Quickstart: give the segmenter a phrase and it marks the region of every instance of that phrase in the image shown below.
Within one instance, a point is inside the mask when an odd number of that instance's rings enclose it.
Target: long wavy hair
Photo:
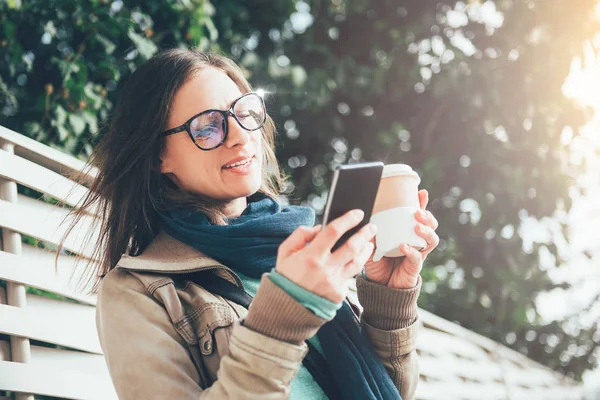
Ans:
[[[223,212],[225,203],[181,190],[169,179],[160,172],[160,156],[164,148],[165,140],[160,133],[166,129],[175,95],[193,74],[204,68],[210,67],[222,70],[236,83],[242,93],[251,92],[252,88],[239,67],[230,59],[220,54],[183,49],[171,49],[159,53],[135,70],[126,82],[112,116],[84,169],[74,180],[81,182],[89,182],[88,170],[95,168],[98,172],[89,185],[89,191],[78,206],[70,211],[68,229],[60,244],[56,257],[57,261],[66,238],[86,214],[96,214],[99,222],[95,227],[98,236],[89,231],[84,240],[85,247],[93,240],[91,258],[87,258],[79,283],[91,284],[91,292],[95,291],[102,277],[114,268],[123,254],[138,255],[145,249],[158,233],[161,223],[159,212],[162,204],[177,204],[190,206],[204,213],[215,224],[227,224],[227,219]],[[263,177],[259,191],[278,201],[285,180],[275,155],[275,139],[276,127],[269,115],[262,129]]]

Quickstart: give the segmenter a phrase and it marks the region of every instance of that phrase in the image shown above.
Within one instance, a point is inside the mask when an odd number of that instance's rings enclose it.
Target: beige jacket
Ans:
[[[305,340],[313,336],[326,321],[313,314],[264,276],[249,310],[211,293],[194,283],[176,278],[181,274],[198,271],[212,272],[242,287],[239,277],[229,268],[162,232],[141,255],[136,257],[123,256],[117,266],[103,278],[99,290],[97,309],[97,325],[100,340],[114,385],[121,400],[162,399],[192,400],[203,399],[286,399],[290,393],[290,384],[297,372],[307,351]],[[405,400],[413,399],[418,377],[415,344],[417,325],[417,299],[420,287],[409,290],[394,290],[357,278],[358,299],[363,309],[361,321],[377,353]]]

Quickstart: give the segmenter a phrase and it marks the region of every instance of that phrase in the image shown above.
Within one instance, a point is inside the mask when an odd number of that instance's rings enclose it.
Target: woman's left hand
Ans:
[[[423,263],[427,256],[439,243],[439,238],[435,232],[438,226],[438,222],[431,212],[427,211],[426,207],[429,199],[427,190],[420,190],[418,194],[421,210],[416,212],[417,224],[414,231],[420,236],[428,243],[425,249],[418,251],[412,247],[404,244],[400,246],[400,250],[406,257],[389,258],[385,257],[376,262],[373,262],[373,253],[365,265],[365,273],[368,280],[377,283],[396,289],[409,289],[415,287],[418,282]]]

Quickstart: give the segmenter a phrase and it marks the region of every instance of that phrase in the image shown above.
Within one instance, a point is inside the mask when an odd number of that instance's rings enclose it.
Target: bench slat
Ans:
[[[64,208],[58,207],[53,207],[53,212],[48,213],[48,204],[32,199],[21,204],[17,204],[8,202],[4,200],[0,200],[0,227],[6,227],[12,230],[38,239],[53,244],[58,244],[66,231],[69,221],[63,222],[67,212]],[[84,217],[79,227],[73,230],[73,232],[66,238],[64,248],[79,255],[81,250],[84,256],[91,257],[92,253],[92,246],[96,239],[97,234],[94,230],[94,236],[86,246],[82,248],[82,244],[84,240],[84,236],[93,225],[94,221],[93,217]],[[42,205],[33,203],[32,202],[42,203]]]
[[[80,371],[62,367],[59,363],[55,363],[50,369],[47,365],[38,365],[34,363],[24,364],[4,361],[0,361],[0,390],[29,393],[71,399],[96,400],[119,400],[110,382],[93,375],[87,374]]]
[[[69,276],[60,275],[56,272],[53,264],[53,253],[48,252],[48,258],[52,257],[46,264],[32,262],[30,258],[0,251],[0,278],[11,282],[20,283],[24,285],[47,291],[75,300],[91,305],[96,305],[96,297],[77,292],[75,279],[71,280]],[[65,255],[60,258],[73,258]]]
[[[71,174],[81,170],[85,167],[85,163],[71,156],[4,127],[0,125],[0,142],[5,142],[15,144],[15,154],[60,174],[66,173]],[[96,168],[91,168],[88,173],[90,180],[98,173]]]
[[[96,354],[103,354],[98,340],[95,322],[95,307],[66,302],[32,295],[27,295],[27,307],[22,308],[5,305],[0,305],[0,333],[17,336],[25,337]]]
[[[59,174],[25,159],[7,152],[0,150],[0,177],[17,182],[22,185],[46,194],[74,207],[87,193],[87,189],[83,186],[79,185],[65,177]]]

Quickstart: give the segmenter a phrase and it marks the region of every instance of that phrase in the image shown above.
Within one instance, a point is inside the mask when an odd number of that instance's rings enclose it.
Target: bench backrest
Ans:
[[[0,253],[0,400],[3,392],[17,392],[20,399],[32,399],[34,394],[73,399],[116,399],[97,337],[95,323],[95,296],[83,294],[75,288],[79,275],[72,255],[61,255],[57,271],[54,266],[54,252],[46,249],[56,245],[67,227],[60,224],[68,209],[54,206],[40,199],[40,194],[74,207],[88,189],[75,183],[67,177],[85,166],[81,161],[0,126],[0,227],[2,231],[2,245]],[[424,400],[451,399],[503,399],[582,399],[581,387],[568,379],[499,344],[421,309],[420,318],[423,324],[419,337],[418,347],[421,378],[416,397]],[[70,253],[79,254],[83,236],[72,235],[64,245]],[[82,223],[84,229],[94,225],[95,217],[90,214]],[[89,249],[84,248],[82,256],[89,256]],[[90,170],[90,180],[96,171]],[[29,189],[17,191],[17,186]]]

